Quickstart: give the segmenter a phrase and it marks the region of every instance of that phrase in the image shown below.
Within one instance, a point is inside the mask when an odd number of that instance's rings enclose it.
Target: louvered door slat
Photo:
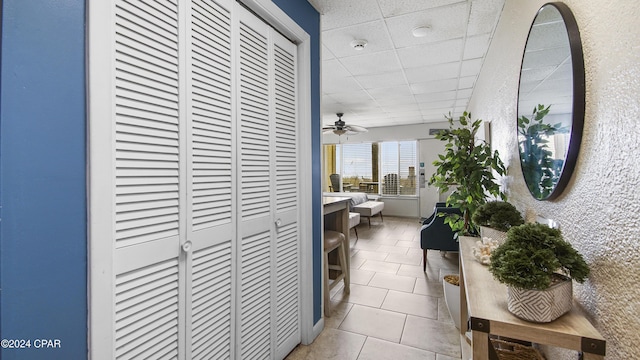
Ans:
[[[278,170],[276,176],[277,211],[284,211],[295,210],[297,206],[297,188],[296,183],[289,180],[296,177],[296,161],[297,157],[295,97],[295,56],[276,44],[274,51],[275,55],[275,68],[276,94],[275,98],[276,116],[276,165]]]
[[[222,359],[230,357],[231,347],[231,248],[230,241],[222,244],[195,252],[193,258],[192,311],[194,315],[192,325],[192,359]]]
[[[192,28],[191,38],[194,50],[191,58],[193,70],[191,73],[193,86],[192,91],[192,183],[200,185],[193,187],[192,203],[193,207],[192,224],[195,230],[231,222],[231,174],[232,170],[231,109],[231,31],[229,11],[215,2],[193,1],[191,10]],[[205,176],[214,177],[207,182],[202,182],[199,178]],[[218,47],[210,46],[212,39],[216,40]]]
[[[270,355],[270,308],[271,304],[270,297],[270,272],[264,270],[270,268],[270,236],[268,232],[247,237],[242,240],[242,253],[241,306],[242,310],[241,319],[241,359],[268,359]]]
[[[242,177],[241,190],[242,212],[243,219],[264,215],[269,216],[270,210],[269,198],[270,194],[270,185],[269,110],[269,100],[267,49],[267,39],[261,34],[250,26],[240,23],[240,52],[239,56],[240,64],[240,102],[241,160]]]
[[[116,328],[115,332],[116,358],[121,359],[139,359],[141,354],[155,348],[155,352],[161,348],[165,349],[170,348],[177,350],[178,286],[178,267],[177,260],[171,260],[149,266],[140,270],[133,271],[116,276],[115,313]],[[157,313],[164,313],[162,317],[153,316]]]

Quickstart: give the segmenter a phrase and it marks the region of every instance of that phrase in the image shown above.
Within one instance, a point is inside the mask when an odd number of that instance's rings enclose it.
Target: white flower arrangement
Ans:
[[[492,251],[496,249],[499,245],[499,242],[488,237],[483,237],[482,241],[478,240],[473,248],[473,254],[477,261],[484,265],[489,265]]]

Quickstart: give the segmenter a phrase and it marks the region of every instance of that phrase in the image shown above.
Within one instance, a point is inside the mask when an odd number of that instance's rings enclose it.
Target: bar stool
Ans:
[[[330,230],[324,230],[324,256],[323,260],[324,264],[324,308],[325,316],[329,318],[331,309],[330,300],[330,290],[338,284],[340,280],[344,280],[344,291],[348,294],[350,291],[349,287],[350,281],[348,264],[347,260],[346,241],[345,235],[339,232]],[[329,265],[328,256],[329,258],[329,253],[338,248],[339,261],[339,265]],[[329,269],[334,270],[340,270],[340,274],[329,284]]]

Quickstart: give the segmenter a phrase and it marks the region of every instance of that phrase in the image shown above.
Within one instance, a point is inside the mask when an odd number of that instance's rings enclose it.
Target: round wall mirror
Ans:
[[[525,47],[521,68],[518,99],[518,113],[517,126],[519,151],[522,170],[527,187],[534,198],[538,200],[551,200],[559,196],[568,183],[575,166],[581,140],[584,117],[585,88],[584,81],[584,66],[581,42],[577,24],[569,8],[563,3],[554,2],[546,4],[540,8],[531,26]]]

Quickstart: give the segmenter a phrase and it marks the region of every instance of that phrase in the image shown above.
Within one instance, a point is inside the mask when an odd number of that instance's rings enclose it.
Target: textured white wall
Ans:
[[[518,82],[521,58],[529,27],[537,11],[546,1],[507,0],[505,7],[469,106],[474,118],[492,121],[492,146],[499,151],[503,160],[509,167],[509,175],[505,180],[510,200],[532,221],[539,215],[557,220],[565,237],[584,255],[593,272],[585,284],[574,285],[574,296],[592,318],[593,323],[607,340],[607,359],[640,359],[640,22],[640,0],[564,0],[574,13],[580,29],[585,60],[586,86],[586,111],[582,143],[575,171],[565,192],[557,200],[541,202],[533,199],[526,188],[519,163],[516,136],[516,117]],[[556,349],[544,349],[549,359],[577,359],[576,354]]]

